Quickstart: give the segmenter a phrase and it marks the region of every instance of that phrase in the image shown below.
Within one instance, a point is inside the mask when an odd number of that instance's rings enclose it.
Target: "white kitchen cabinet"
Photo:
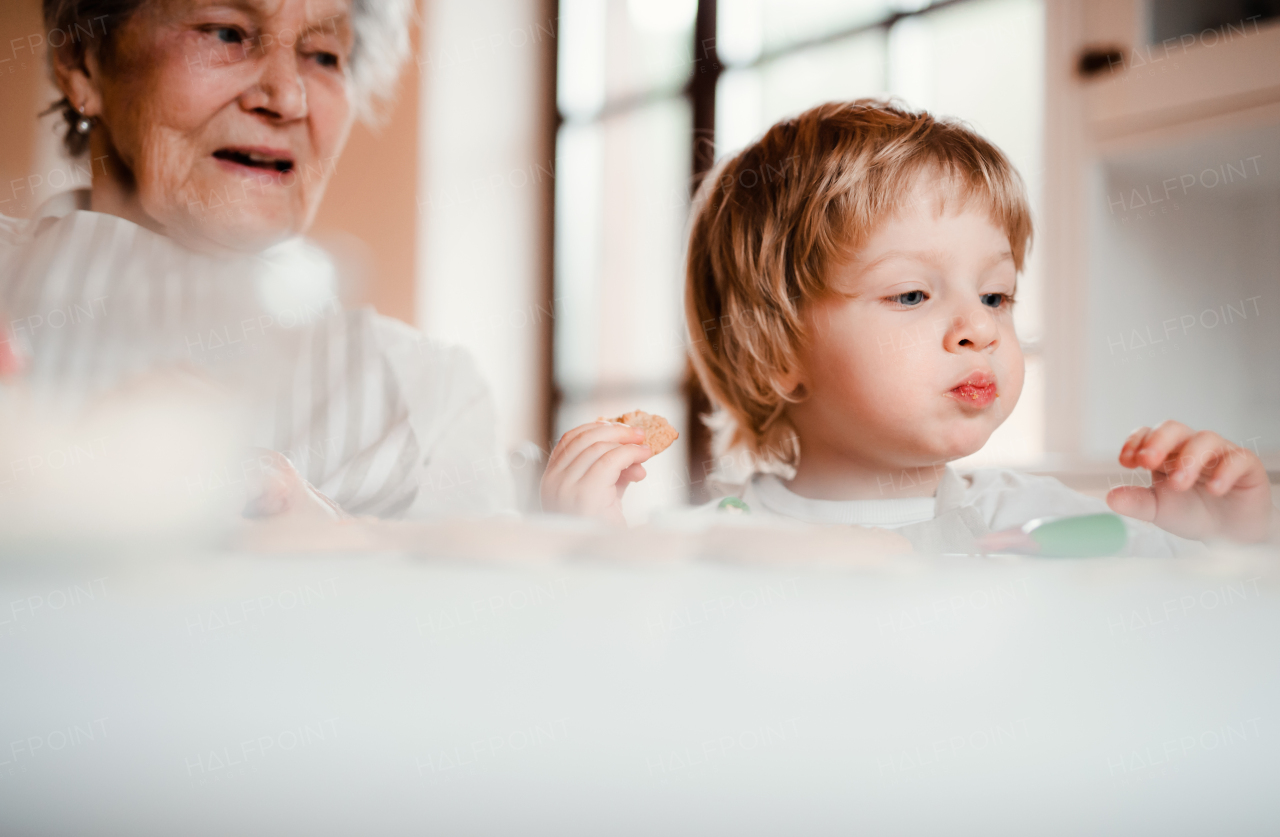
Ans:
[[[1230,17],[1233,4],[1156,0],[1046,0],[1046,86],[1045,207],[1039,239],[1046,278],[1046,467],[1088,481],[1119,472],[1114,459],[1128,431],[1172,417],[1256,448],[1272,470],[1280,465],[1280,17]],[[1086,74],[1082,62],[1098,69]]]

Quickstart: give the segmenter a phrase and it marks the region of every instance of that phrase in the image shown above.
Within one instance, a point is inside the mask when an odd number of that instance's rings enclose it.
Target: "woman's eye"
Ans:
[[[924,291],[916,290],[889,297],[891,300],[899,304],[909,307],[919,306],[927,297]]]
[[[244,34],[239,30],[233,27],[218,27],[213,30],[213,34],[222,42],[228,44],[239,44],[243,42],[245,38]]]
[[[990,293],[981,295],[981,300],[984,305],[994,308],[1000,308],[1006,303],[1011,303],[1013,300],[1011,295],[1002,293]]]
[[[320,52],[315,54],[315,59],[321,66],[333,68],[339,65],[340,61],[339,57],[333,53],[325,52]]]

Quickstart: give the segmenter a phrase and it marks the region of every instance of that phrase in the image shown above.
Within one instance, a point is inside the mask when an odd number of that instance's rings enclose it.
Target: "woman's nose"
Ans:
[[[280,45],[276,45],[268,49],[261,61],[261,72],[256,85],[240,98],[244,108],[278,121],[291,121],[304,118],[307,114],[306,88],[298,68],[298,58],[294,50]]]
[[[953,316],[944,340],[945,347],[951,352],[962,352],[966,350],[981,351],[994,347],[999,341],[999,331],[992,311],[984,306],[977,306],[965,311],[958,312]]]

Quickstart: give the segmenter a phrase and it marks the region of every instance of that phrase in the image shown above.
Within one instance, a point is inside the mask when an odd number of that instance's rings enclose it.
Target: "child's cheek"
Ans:
[[[864,409],[874,413],[893,414],[905,408],[910,412],[917,406],[929,384],[937,378],[937,352],[931,350],[924,340],[915,339],[899,325],[895,324],[895,328],[878,332],[873,340],[863,341],[849,376],[857,381],[858,397]]]
[[[1015,339],[1002,359],[1004,370],[997,369],[1002,411],[1006,416],[1014,407],[1020,396],[1025,381],[1025,360],[1020,346]]]

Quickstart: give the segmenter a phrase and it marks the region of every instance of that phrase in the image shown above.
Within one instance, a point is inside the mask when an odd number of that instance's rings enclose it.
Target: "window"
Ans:
[[[962,117],[1006,151],[1025,178],[1035,207],[1040,197],[1043,30],[1041,0],[952,0],[938,3],[867,0],[567,0],[561,4],[558,98],[561,118],[557,152],[555,385],[558,393],[557,434],[583,421],[640,408],[664,414],[682,433],[673,450],[645,465],[650,477],[628,490],[627,511],[631,521],[643,520],[651,509],[687,501],[701,485],[688,469],[690,418],[680,385],[685,368],[682,305],[684,240],[694,168],[706,163],[695,154],[694,134],[713,138],[716,159],[740,149],[777,120],[825,101],[891,93],[938,114]],[[1022,404],[975,461],[1020,465],[1037,461],[1043,449],[1042,373],[1038,355],[1041,326],[1038,273],[1034,258],[1019,287],[1018,325],[1028,352],[1029,377]],[[710,125],[694,123],[699,112],[713,113]]]

